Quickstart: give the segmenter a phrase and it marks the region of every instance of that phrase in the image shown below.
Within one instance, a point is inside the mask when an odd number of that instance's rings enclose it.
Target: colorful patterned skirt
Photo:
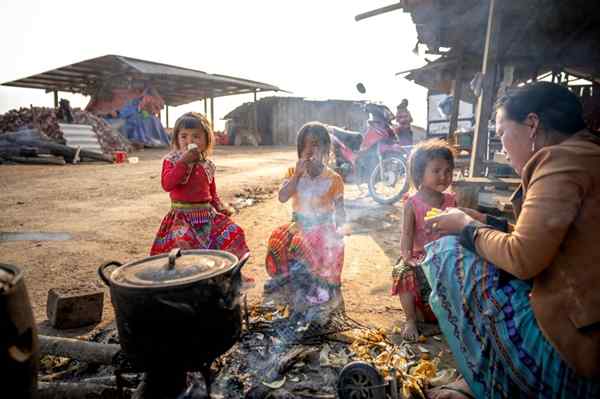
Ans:
[[[600,398],[600,382],[580,377],[563,361],[558,353],[541,332],[529,302],[531,283],[514,278],[460,245],[456,237],[445,237],[426,246],[427,254],[423,267],[432,288],[430,303],[461,372],[476,398]]]
[[[331,214],[323,215],[318,218],[307,217],[294,213],[293,222],[282,226],[273,231],[269,239],[266,260],[266,271],[272,277],[288,277],[291,263],[304,265],[314,279],[324,285],[333,288],[341,286],[341,276],[344,259],[344,244],[343,237],[339,236]]]
[[[244,231],[229,218],[223,214],[217,213],[211,204],[193,204],[173,202],[171,211],[164,217],[149,254],[154,255],[167,252],[174,248],[191,249],[207,249],[224,250],[240,257],[249,252],[245,239]]]
[[[432,323],[437,321],[433,313],[429,304],[429,296],[431,292],[431,288],[421,265],[418,263],[414,266],[407,263],[401,258],[394,267],[392,272],[393,282],[391,293],[393,295],[398,295],[404,293],[409,293],[414,297],[416,310],[417,308],[423,316],[424,321]]]

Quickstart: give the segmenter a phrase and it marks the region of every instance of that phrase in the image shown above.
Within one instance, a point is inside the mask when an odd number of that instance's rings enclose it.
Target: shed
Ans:
[[[298,97],[272,97],[263,98],[256,102],[243,104],[226,115],[223,119],[228,120],[227,130],[230,140],[236,136],[237,129],[253,130],[256,125],[261,144],[272,145],[293,145],[296,141],[296,134],[302,125],[311,121],[316,121],[345,128],[354,131],[364,131],[368,115],[364,110],[361,102],[338,100],[310,100]]]

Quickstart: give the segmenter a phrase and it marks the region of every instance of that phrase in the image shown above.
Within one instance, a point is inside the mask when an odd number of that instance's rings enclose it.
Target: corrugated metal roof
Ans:
[[[165,100],[167,105],[176,106],[206,98],[248,93],[256,91],[283,91],[276,86],[260,82],[217,74],[209,74],[205,72],[171,65],[116,55],[103,56],[62,67],[36,75],[2,84],[9,86],[43,89],[49,91],[53,90],[93,95],[104,87],[127,88],[143,88],[150,85],[156,89]]]
[[[71,147],[79,147],[84,150],[95,152],[102,154],[103,152],[99,143],[97,136],[90,125],[70,124],[59,124],[67,145]]]

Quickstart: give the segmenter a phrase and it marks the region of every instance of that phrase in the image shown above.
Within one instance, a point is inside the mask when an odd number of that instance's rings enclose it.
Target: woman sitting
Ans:
[[[432,289],[430,302],[464,379],[429,393],[432,398],[462,397],[493,398],[585,398],[600,397],[600,247],[600,137],[587,131],[582,116],[582,107],[576,96],[564,87],[546,82],[538,82],[509,91],[498,103],[496,129],[512,165],[521,177],[522,186],[513,198],[517,218],[514,226],[473,211],[452,209],[426,223],[431,229],[444,235],[459,235],[440,239],[427,246],[427,257],[423,265]]]

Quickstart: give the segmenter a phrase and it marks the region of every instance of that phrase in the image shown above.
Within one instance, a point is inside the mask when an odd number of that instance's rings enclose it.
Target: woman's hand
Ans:
[[[425,225],[429,231],[443,235],[457,235],[462,231],[464,227],[475,220],[474,218],[457,208],[448,208],[444,213],[436,217],[426,220]]]
[[[462,211],[474,219],[482,223],[486,223],[487,218],[486,215],[470,208],[466,208],[460,207],[458,209]]]
[[[200,153],[197,149],[193,149],[185,152],[182,158],[182,161],[189,165],[198,162],[200,159]]]

